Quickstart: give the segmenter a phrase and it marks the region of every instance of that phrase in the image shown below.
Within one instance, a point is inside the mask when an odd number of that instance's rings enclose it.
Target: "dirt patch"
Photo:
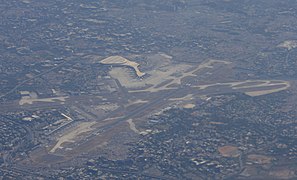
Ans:
[[[210,124],[217,125],[225,125],[227,123],[219,122],[212,121],[211,123],[210,121]]]
[[[274,170],[269,172],[269,175],[275,178],[280,179],[291,179],[295,177],[296,177],[295,172],[293,170],[287,169],[281,169],[277,170]]]
[[[197,105],[193,104],[186,104],[182,106],[184,107],[182,108],[188,109],[192,109]]]
[[[223,157],[238,157],[240,156],[240,152],[238,148],[239,147],[231,146],[221,146],[223,147],[219,147],[218,150]]]
[[[130,119],[126,121],[130,124],[129,125],[130,129],[134,132],[138,134],[142,133],[136,128],[136,127],[132,119]]]
[[[248,161],[251,161],[253,163],[258,164],[262,164],[260,165],[265,164],[270,164],[272,160],[272,158],[267,156],[254,154],[248,155]]]

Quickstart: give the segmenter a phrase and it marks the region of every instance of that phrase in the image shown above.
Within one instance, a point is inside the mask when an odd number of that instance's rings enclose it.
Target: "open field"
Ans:
[[[32,104],[36,102],[49,102],[47,103],[54,102],[60,102],[62,105],[68,97],[61,97],[45,98],[32,98],[28,96],[23,96],[21,100],[19,101],[19,105]]]
[[[69,132],[68,132],[60,137],[59,136],[58,141],[54,146],[49,152],[52,153],[56,152],[57,149],[63,148],[63,143],[69,142],[74,143],[76,138],[80,135],[87,132],[92,131],[92,130],[91,126],[95,124],[95,122],[83,122]]]

